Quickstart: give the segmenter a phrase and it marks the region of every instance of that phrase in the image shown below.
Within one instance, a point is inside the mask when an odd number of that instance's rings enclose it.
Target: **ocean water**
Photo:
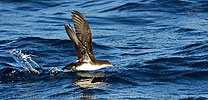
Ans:
[[[49,0],[1,0],[0,3],[0,100],[21,99],[42,99],[49,100],[53,99],[70,100],[76,99],[87,100],[127,100],[131,99],[142,100],[208,100],[208,0],[122,0],[87,0],[83,1],[77,0]],[[75,71],[66,73],[60,69],[68,64],[76,61],[76,54],[73,45],[65,32],[64,25],[69,23],[73,26],[71,14],[74,10],[81,12],[86,18],[91,28],[93,40],[93,48],[96,59],[108,60],[118,67],[110,67],[90,72]]]

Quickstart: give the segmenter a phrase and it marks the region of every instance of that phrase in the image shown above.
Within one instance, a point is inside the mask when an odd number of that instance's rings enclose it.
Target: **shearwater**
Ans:
[[[76,52],[77,56],[77,60],[76,63],[71,63],[67,65],[63,68],[61,69],[67,69],[68,71],[73,70],[77,70],[90,71],[100,69],[109,66],[114,66],[109,61],[105,60],[96,60],[93,52],[92,43],[92,36],[90,28],[88,23],[85,18],[80,12],[76,11],[75,11],[73,12],[72,13],[72,18],[76,32],[77,33],[75,33],[70,25],[64,25],[65,27],[66,32],[71,40],[75,47]]]

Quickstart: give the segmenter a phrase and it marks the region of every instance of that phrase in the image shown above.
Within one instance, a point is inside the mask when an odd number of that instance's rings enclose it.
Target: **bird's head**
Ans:
[[[110,62],[106,60],[103,61],[106,65],[116,67],[115,65],[114,65]]]

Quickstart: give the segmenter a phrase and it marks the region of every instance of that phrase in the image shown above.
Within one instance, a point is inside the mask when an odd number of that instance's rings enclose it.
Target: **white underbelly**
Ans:
[[[77,67],[76,66],[76,70],[87,70],[85,71],[97,70],[105,67],[109,65],[104,65],[98,66],[87,63],[88,64],[82,64],[81,66]]]

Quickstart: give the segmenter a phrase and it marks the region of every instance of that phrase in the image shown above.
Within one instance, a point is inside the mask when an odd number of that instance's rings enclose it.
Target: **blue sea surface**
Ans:
[[[20,99],[24,99],[28,100],[33,99],[42,99],[49,100],[53,99],[64,100],[95,100],[127,100],[131,99],[140,100],[208,100],[208,0],[116,0],[68,0],[1,0],[0,3],[0,100]],[[96,59],[107,60],[118,67],[107,67],[99,70],[88,72],[79,71],[67,72],[63,72],[62,68],[69,63],[76,62],[76,55],[74,47],[71,41],[65,32],[64,25],[69,23],[73,26],[71,14],[75,10],[81,12],[86,18],[91,28],[93,40],[93,48]]]

